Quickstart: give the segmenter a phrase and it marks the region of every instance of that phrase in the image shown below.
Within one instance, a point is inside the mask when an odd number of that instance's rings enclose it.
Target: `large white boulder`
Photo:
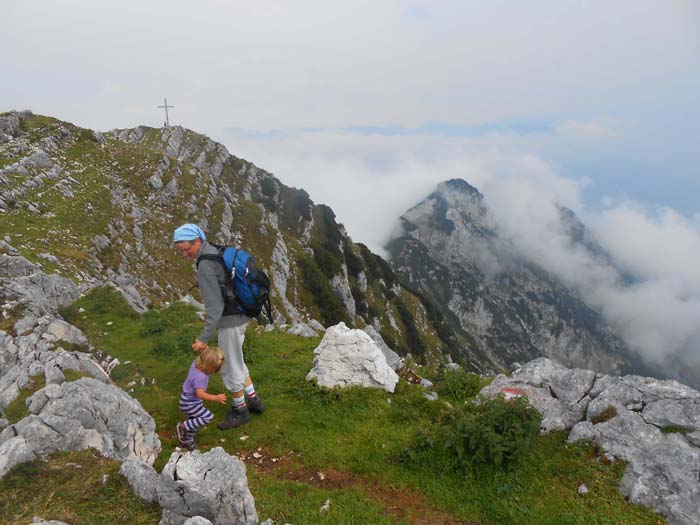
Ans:
[[[337,325],[328,328],[320,344],[314,351],[315,356],[313,366],[305,379],[310,380],[316,379],[320,386],[331,388],[337,386],[342,387],[356,385],[383,389],[389,392],[393,392],[398,381],[398,376],[387,363],[387,359],[378,345],[366,332],[358,329],[350,329],[342,322]]]

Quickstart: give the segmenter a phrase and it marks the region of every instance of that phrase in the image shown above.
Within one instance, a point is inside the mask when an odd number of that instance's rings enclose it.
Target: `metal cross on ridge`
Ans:
[[[169,123],[168,108],[174,108],[175,106],[167,104],[167,100],[168,99],[164,98],[164,105],[160,105],[156,107],[159,108],[163,108],[165,109],[166,119],[166,127],[169,127]]]

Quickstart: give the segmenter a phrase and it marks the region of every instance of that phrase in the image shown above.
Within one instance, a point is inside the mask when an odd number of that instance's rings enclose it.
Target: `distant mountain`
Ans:
[[[500,236],[478,190],[463,180],[450,180],[439,185],[434,193],[401,216],[402,232],[387,244],[391,265],[405,286],[424,296],[441,313],[454,337],[449,344],[452,358],[466,361],[479,368],[503,368],[515,361],[525,362],[539,356],[548,356],[566,365],[617,374],[630,369],[623,341],[612,332],[598,313],[584,303],[578,295],[545,270],[532,263]],[[577,243],[597,258],[605,260],[610,258],[588,234],[571,210],[560,208],[560,218],[573,243]]]
[[[327,326],[342,321],[353,327],[373,326],[394,350],[423,359],[431,355],[439,359],[443,345],[437,333],[439,322],[417,296],[402,288],[388,264],[364,245],[353,243],[329,207],[315,204],[305,191],[285,186],[272,174],[228,152],[224,146],[182,127],[125,129],[99,133],[31,112],[8,112],[0,115],[0,235],[30,261],[40,264],[47,273],[59,273],[87,287],[107,281],[114,283],[137,310],[174,301],[189,293],[195,281],[191,263],[179,257],[171,243],[173,228],[186,221],[200,224],[212,241],[239,245],[254,254],[260,266],[267,270],[273,282],[273,310],[278,324],[318,320]]]

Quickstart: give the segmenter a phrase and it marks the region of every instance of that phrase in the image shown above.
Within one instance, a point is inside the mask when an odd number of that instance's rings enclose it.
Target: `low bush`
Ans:
[[[438,454],[457,470],[465,472],[480,466],[492,466],[506,470],[518,463],[532,448],[539,433],[541,415],[524,397],[511,400],[499,396],[493,399],[477,402],[472,401],[446,415],[441,422],[429,429],[422,429],[416,433],[413,442],[401,458],[408,461],[432,461],[434,454]]]
[[[481,389],[489,383],[489,379],[485,378],[478,374],[474,373],[468,373],[461,370],[451,370],[443,367],[438,372],[435,383],[435,389],[441,398],[447,398],[455,402],[463,402],[473,398],[479,393]]]

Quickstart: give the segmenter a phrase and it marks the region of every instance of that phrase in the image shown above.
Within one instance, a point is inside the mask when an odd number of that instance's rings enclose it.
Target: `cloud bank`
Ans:
[[[231,147],[259,160],[286,183],[306,189],[314,201],[330,205],[356,242],[362,242],[378,253],[384,253],[383,245],[397,228],[400,215],[432,192],[440,181],[462,177],[481,191],[503,237],[526,257],[558,277],[596,309],[644,362],[677,377],[679,369],[700,364],[700,223],[669,208],[642,205],[622,196],[606,197],[596,206],[589,206],[583,194],[595,183],[589,178],[564,177],[561,167],[533,151],[552,151],[568,147],[572,132],[603,142],[618,141],[622,137],[617,123],[598,119],[592,122],[566,122],[539,133],[487,132],[480,136],[449,136],[432,134],[335,130],[310,130],[251,137],[242,130],[229,130]],[[610,255],[614,265],[572,242],[560,219],[559,206],[566,206],[576,213],[598,244]],[[632,283],[625,282],[622,273],[636,277]]]

